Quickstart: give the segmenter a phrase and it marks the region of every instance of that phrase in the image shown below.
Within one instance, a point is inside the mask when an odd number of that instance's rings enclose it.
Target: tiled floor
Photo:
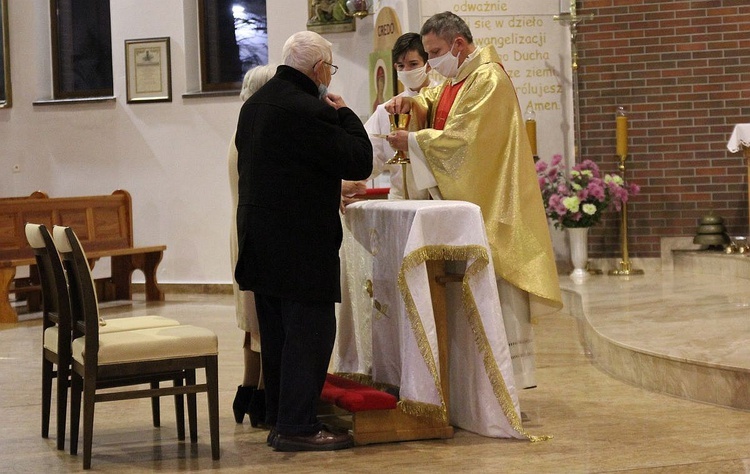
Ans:
[[[698,403],[648,391],[620,381],[599,370],[588,357],[580,341],[580,327],[576,319],[564,313],[542,317],[536,326],[537,344],[538,388],[520,393],[521,408],[531,419],[524,425],[531,434],[553,434],[553,440],[536,443],[522,441],[484,438],[458,429],[454,439],[368,446],[332,453],[276,453],[265,445],[266,432],[234,423],[230,406],[242,373],[241,333],[235,326],[231,296],[225,295],[167,295],[167,303],[147,304],[141,301],[118,305],[105,310],[105,316],[156,314],[177,318],[183,322],[208,327],[217,332],[220,343],[221,461],[211,461],[204,395],[199,396],[199,445],[177,442],[171,399],[162,400],[162,428],[151,428],[148,400],[101,403],[96,408],[92,472],[172,472],[210,470],[225,472],[556,472],[640,472],[681,473],[750,472],[750,412]],[[0,473],[80,472],[82,459],[56,450],[54,440],[40,438],[40,320],[30,320],[14,325],[0,325]],[[623,281],[596,278],[586,291],[591,298],[615,298]],[[655,307],[661,306],[655,285],[642,286]]]

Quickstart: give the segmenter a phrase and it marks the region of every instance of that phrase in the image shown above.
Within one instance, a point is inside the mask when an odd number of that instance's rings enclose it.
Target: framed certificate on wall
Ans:
[[[127,103],[167,101],[171,102],[172,98],[171,83],[170,48],[170,37],[130,40],[125,40],[127,97]]]

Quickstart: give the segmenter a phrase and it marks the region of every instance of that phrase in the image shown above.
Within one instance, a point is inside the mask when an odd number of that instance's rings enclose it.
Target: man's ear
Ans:
[[[467,44],[466,40],[463,36],[459,35],[453,40],[458,48],[462,50],[466,47]]]
[[[319,72],[321,67],[325,65],[321,59],[314,64],[313,69],[313,76],[315,81],[321,82],[320,76]]]

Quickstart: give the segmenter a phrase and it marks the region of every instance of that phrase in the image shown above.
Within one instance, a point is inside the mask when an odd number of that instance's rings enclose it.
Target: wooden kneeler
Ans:
[[[320,399],[325,405],[320,408],[319,414],[342,415],[352,415],[350,428],[356,445],[440,438],[445,439],[453,437],[453,428],[445,422],[406,414],[397,407],[397,398],[390,394],[336,375],[328,374]]]

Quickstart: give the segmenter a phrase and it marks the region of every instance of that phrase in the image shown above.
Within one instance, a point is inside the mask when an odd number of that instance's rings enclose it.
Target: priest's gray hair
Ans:
[[[445,11],[434,15],[427,20],[421,28],[420,35],[424,37],[427,34],[432,33],[438,37],[450,43],[459,35],[464,37],[469,44],[473,44],[473,36],[466,22],[460,17],[449,11]]]
[[[276,67],[272,65],[259,65],[248,70],[244,77],[242,87],[240,94],[240,99],[244,102],[271,78],[275,73]]]
[[[316,63],[322,60],[328,62],[332,61],[331,43],[317,33],[310,31],[301,31],[292,35],[285,43],[282,49],[282,63],[309,75]]]

